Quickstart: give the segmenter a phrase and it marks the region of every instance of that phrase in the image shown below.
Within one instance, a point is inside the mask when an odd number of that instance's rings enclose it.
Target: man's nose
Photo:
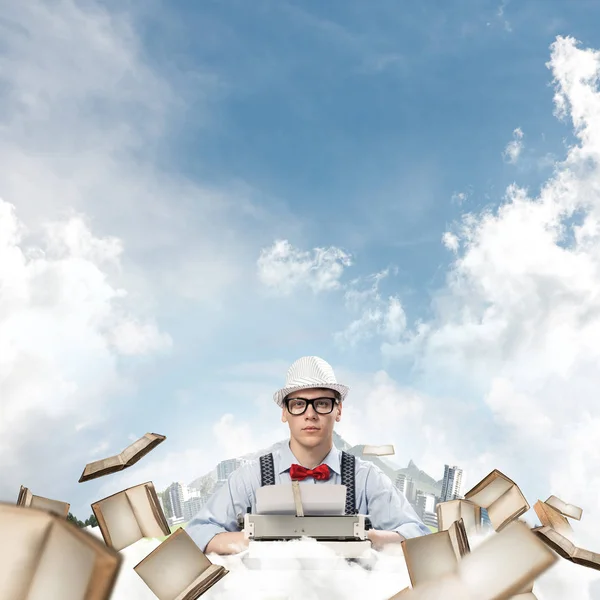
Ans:
[[[305,413],[305,417],[310,418],[314,418],[318,416],[318,414],[315,410],[313,406],[314,405],[308,405]]]

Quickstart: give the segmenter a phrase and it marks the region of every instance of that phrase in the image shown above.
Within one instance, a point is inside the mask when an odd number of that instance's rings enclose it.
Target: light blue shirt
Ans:
[[[374,529],[397,532],[405,538],[412,538],[432,533],[422,522],[403,494],[392,483],[388,476],[378,467],[372,463],[355,457],[355,475],[356,507],[359,513],[369,517]],[[256,509],[256,491],[261,485],[260,463],[258,459],[239,468],[230,475],[227,482],[211,496],[206,504],[186,527],[186,531],[203,552],[213,536],[220,533],[238,531],[237,515],[246,513],[248,506],[254,513]],[[289,446],[289,441],[283,441],[272,449],[276,484],[291,482],[289,470],[293,463],[299,464]],[[324,460],[332,472],[330,480],[320,481],[307,477],[303,482],[318,484],[341,484],[341,452],[334,446]]]

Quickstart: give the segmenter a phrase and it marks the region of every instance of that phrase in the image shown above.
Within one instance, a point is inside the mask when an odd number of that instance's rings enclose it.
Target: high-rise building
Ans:
[[[399,473],[396,478],[395,485],[395,486],[400,492],[404,494],[406,481],[407,478],[405,474]]]
[[[207,500],[199,495],[192,496],[183,502],[183,518],[185,522],[190,521],[200,510],[204,505]]]
[[[188,490],[186,485],[179,482],[174,482],[169,485],[165,491],[170,502],[169,503],[171,507],[172,517],[176,519],[183,518],[183,504],[188,495]]]
[[[240,461],[235,458],[222,461],[217,465],[217,481],[226,481],[231,474],[240,466]]]
[[[460,495],[460,489],[463,470],[456,466],[445,465],[444,477],[442,484],[442,489],[440,499],[441,502],[457,499]]]
[[[492,527],[487,510],[483,508],[481,508],[481,523],[482,527],[484,530],[491,529]]]
[[[405,483],[405,487],[404,494],[410,504],[414,505],[416,501],[416,494],[417,490],[414,482],[411,478],[407,478]]]

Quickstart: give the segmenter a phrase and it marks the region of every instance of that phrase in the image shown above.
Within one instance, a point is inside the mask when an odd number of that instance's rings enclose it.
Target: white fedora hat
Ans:
[[[321,388],[330,389],[339,393],[343,402],[349,390],[347,386],[338,383],[331,365],[321,358],[314,356],[306,356],[295,361],[288,370],[286,377],[285,386],[274,394],[274,400],[279,406],[283,407],[283,402],[286,396],[295,391],[311,388]]]

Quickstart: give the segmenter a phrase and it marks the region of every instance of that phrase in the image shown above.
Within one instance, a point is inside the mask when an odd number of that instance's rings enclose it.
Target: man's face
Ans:
[[[322,398],[334,399],[334,406],[332,412],[328,414],[319,414],[312,405],[308,405],[305,412],[300,415],[291,414],[284,404],[282,414],[282,421],[288,423],[291,436],[300,444],[307,447],[316,447],[325,440],[331,438],[335,422],[340,420],[342,409],[341,403],[335,403],[336,393],[328,389],[313,388],[293,392],[287,396],[287,400],[301,399],[310,400],[316,400]]]

